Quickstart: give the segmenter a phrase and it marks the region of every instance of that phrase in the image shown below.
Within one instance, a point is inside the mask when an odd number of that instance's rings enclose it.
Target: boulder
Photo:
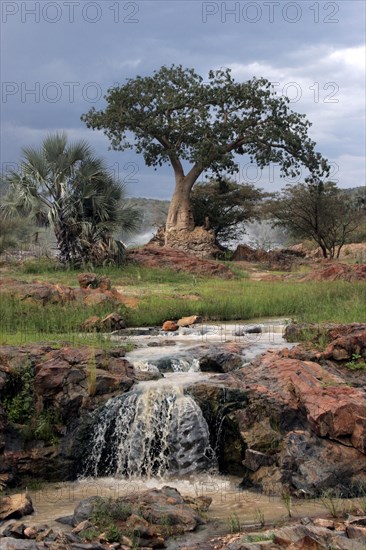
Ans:
[[[75,527],[86,521],[91,520],[96,506],[104,500],[100,497],[96,496],[92,496],[87,498],[80,501],[75,508],[71,520],[71,524]]]
[[[180,327],[188,327],[202,322],[202,317],[197,315],[193,315],[191,316],[182,318],[177,321],[177,325]]]
[[[345,497],[355,495],[365,479],[366,465],[365,455],[355,449],[324,438],[320,438],[309,431],[297,430],[288,433],[282,441],[282,448],[279,453],[277,460],[282,473],[284,482],[289,484],[298,496],[320,496],[328,489],[337,491]]]
[[[34,511],[32,501],[28,495],[24,494],[14,494],[14,495],[2,497],[0,504],[0,520],[4,520],[12,518],[19,518],[30,514]]]
[[[208,354],[200,358],[199,362],[200,368],[202,372],[210,372],[223,373],[232,371],[241,368],[244,360],[242,356],[236,353],[222,352],[218,352],[214,353]]]
[[[175,321],[168,320],[163,323],[162,328],[163,331],[172,332],[177,331],[179,327]]]

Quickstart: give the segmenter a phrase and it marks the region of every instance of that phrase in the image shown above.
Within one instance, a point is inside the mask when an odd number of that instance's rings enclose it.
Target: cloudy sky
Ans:
[[[22,145],[38,145],[49,132],[65,129],[71,139],[83,138],[89,140],[111,169],[127,184],[130,195],[169,199],[174,185],[169,167],[157,171],[144,166],[143,159],[132,153],[119,153],[108,150],[108,141],[102,132],[89,131],[80,120],[80,115],[93,107],[102,108],[106,105],[103,96],[108,88],[131,77],[148,75],[163,65],[179,64],[193,68],[205,78],[210,69],[230,67],[239,81],[262,76],[272,81],[276,90],[289,96],[294,110],[305,113],[312,123],[311,136],[317,143],[317,149],[332,162],[332,179],[342,187],[352,187],[365,184],[365,5],[364,0],[312,1],[201,1],[110,0],[96,1],[9,1],[1,0],[1,74],[2,86],[1,109],[1,161],[3,170],[19,162]],[[269,190],[279,189],[284,183],[272,168],[260,172],[241,159],[239,179],[257,183]]]

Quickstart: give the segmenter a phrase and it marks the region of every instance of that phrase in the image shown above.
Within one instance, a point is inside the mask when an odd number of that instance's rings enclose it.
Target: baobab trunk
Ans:
[[[190,231],[194,229],[194,221],[190,198],[190,195],[193,183],[185,178],[177,179],[176,180],[176,185],[171,202],[169,207],[166,225],[166,231],[168,232],[174,230],[183,230]]]
[[[202,258],[214,258],[218,251],[216,244],[214,232],[201,227],[195,227],[190,197],[192,187],[197,179],[201,172],[198,170],[187,176],[176,176],[176,185],[170,205],[168,213],[164,237],[164,245]]]

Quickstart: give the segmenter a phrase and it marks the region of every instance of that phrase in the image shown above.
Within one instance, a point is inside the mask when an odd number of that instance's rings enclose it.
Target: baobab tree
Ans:
[[[315,149],[315,143],[308,137],[309,122],[304,115],[293,112],[289,107],[289,98],[276,95],[270,82],[263,78],[254,78],[246,82],[236,82],[229,69],[210,71],[206,81],[193,70],[174,65],[170,67],[163,66],[151,76],[127,79],[126,83],[109,89],[106,96],[107,107],[99,111],[93,108],[81,117],[89,128],[103,130],[109,139],[112,149],[121,151],[132,149],[143,155],[146,165],[156,168],[170,162],[175,178],[175,187],[166,222],[166,231],[179,230],[193,230],[194,224],[190,196],[194,184],[207,169],[217,175],[223,172],[233,174],[238,170],[237,155],[246,155],[261,168],[271,163],[279,164],[282,176],[296,177],[304,166],[312,178],[319,178],[329,170],[327,162]]]

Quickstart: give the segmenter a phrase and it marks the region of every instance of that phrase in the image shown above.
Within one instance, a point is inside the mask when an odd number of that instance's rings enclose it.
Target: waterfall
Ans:
[[[141,369],[141,370],[145,370],[152,367],[156,367],[161,372],[200,372],[199,359],[195,358],[173,357],[169,356],[165,356],[158,359],[153,359],[148,362],[140,361],[134,361],[134,366]]]
[[[88,455],[84,461],[83,474],[94,476],[107,475],[129,477],[161,477],[168,474],[183,476],[215,466],[215,456],[209,442],[209,429],[200,409],[191,396],[185,394],[182,386],[164,383],[160,384],[147,382],[138,385],[136,389],[108,401],[101,410],[96,413],[88,445]]]

